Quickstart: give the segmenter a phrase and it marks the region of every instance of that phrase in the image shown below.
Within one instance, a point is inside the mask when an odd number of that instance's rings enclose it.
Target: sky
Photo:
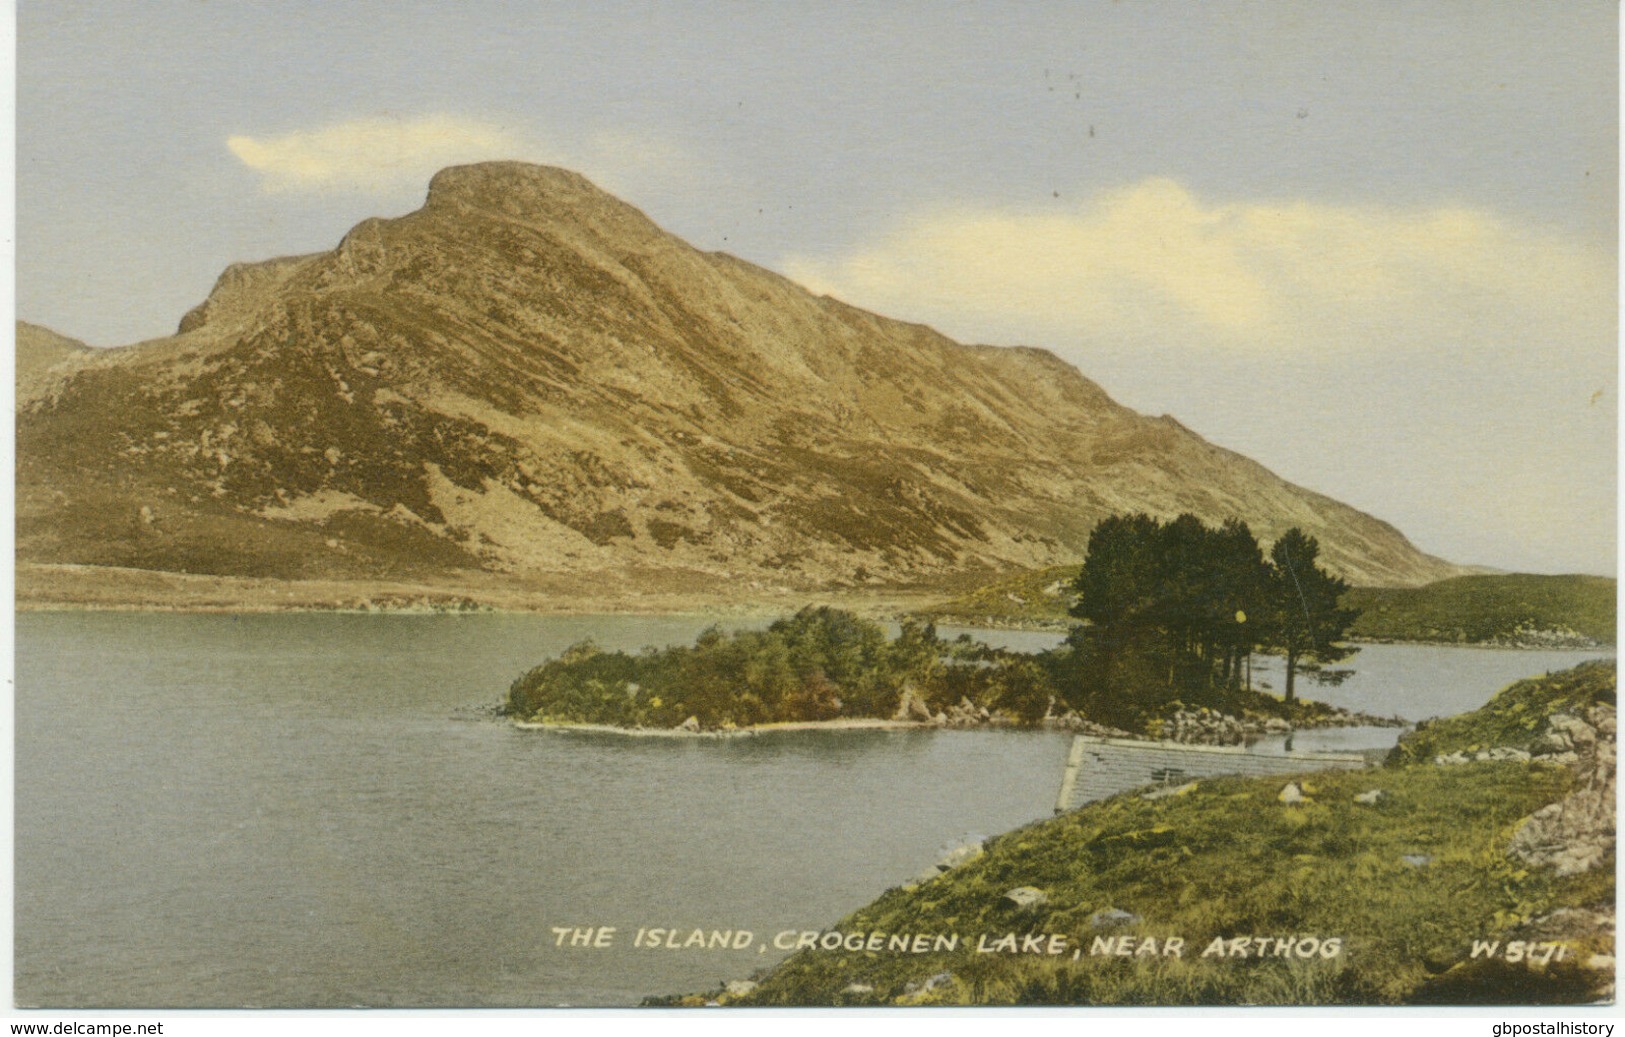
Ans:
[[[168,334],[229,262],[330,249],[360,219],[415,210],[435,169],[459,162],[508,157],[573,167],[700,248],[726,250],[859,306],[931,325],[961,341],[1048,347],[1135,410],[1163,414],[1293,480],[1393,522],[1423,549],[1458,562],[1522,571],[1615,573],[1619,14],[1611,2],[1190,2],[778,3],[299,2],[19,0],[17,103],[17,316],[106,347]]]

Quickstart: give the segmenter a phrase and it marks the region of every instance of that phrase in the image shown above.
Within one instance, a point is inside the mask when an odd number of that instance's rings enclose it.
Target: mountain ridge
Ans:
[[[865,312],[726,253],[701,252],[573,172],[514,163],[485,163],[436,173],[422,208],[399,218],[361,220],[332,251],[231,265],[170,337],[77,359],[19,405],[18,546],[20,561],[286,579],[371,579],[667,569],[723,582],[754,581],[808,589],[921,584],[1078,558],[1097,519],[1124,509],[1246,519],[1265,540],[1296,524],[1322,540],[1326,561],[1359,583],[1410,585],[1465,571],[1419,552],[1393,527],[1322,495],[1284,482],[1256,462],[1207,442],[1173,419],[1138,416],[1053,353],[1033,348],[961,345],[928,328]]]

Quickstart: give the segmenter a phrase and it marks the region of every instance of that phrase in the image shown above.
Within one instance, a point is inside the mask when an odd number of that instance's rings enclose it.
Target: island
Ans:
[[[1102,710],[1091,675],[1100,665],[1090,638],[1080,634],[1045,652],[1027,653],[992,647],[965,634],[947,640],[930,624],[907,620],[892,638],[881,624],[831,606],[808,606],[761,629],[727,632],[713,625],[691,644],[631,653],[605,650],[590,640],[575,645],[514,680],[501,711],[521,727],[568,731],[610,731],[646,735],[732,735],[784,729],[876,727],[972,726],[1049,727],[1113,737],[1147,737],[1230,745],[1262,732],[1340,725],[1398,725],[1400,721],[1369,716],[1300,698],[1289,701],[1245,686],[1190,683],[1161,688],[1161,698]]]

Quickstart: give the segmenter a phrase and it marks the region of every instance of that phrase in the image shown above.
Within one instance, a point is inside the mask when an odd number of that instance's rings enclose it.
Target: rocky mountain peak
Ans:
[[[433,214],[445,213],[466,218],[476,213],[529,224],[559,222],[589,225],[603,234],[664,235],[655,224],[634,207],[599,189],[583,175],[563,168],[513,161],[496,161],[449,167],[431,178],[424,211]]]
[[[814,296],[786,279],[736,258],[696,250],[574,172],[527,163],[496,162],[450,168],[434,176],[424,208],[400,218],[362,220],[331,253],[232,266],[176,337],[112,351],[66,373],[18,419],[19,555],[28,560],[229,575],[349,579],[451,574],[664,573],[675,580],[813,588],[926,582],[1077,561],[1099,519],[1124,510],[1246,520],[1263,539],[1297,525],[1322,541],[1324,558],[1358,583],[1419,583],[1455,573],[1381,521],[1285,482],[1250,460],[1207,443],[1172,419],[1147,418],[1117,404],[1070,365],[1044,350],[962,346],[931,330]]]

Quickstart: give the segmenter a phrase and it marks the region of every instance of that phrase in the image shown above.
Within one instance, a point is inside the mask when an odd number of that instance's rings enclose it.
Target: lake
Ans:
[[[1070,739],[1063,733],[997,730],[788,732],[736,739],[651,739],[525,731],[478,717],[471,708],[496,703],[519,673],[587,635],[609,649],[690,641],[709,618],[282,614],[237,616],[111,613],[23,613],[16,624],[15,998],[20,1005],[64,1007],[629,1005],[650,994],[706,989],[778,959],[776,933],[819,929],[929,866],[951,847],[1050,815]],[[1473,708],[1510,680],[1609,654],[1370,646],[1347,664],[1359,672],[1337,689],[1300,683],[1301,693],[1376,713],[1424,716]],[[751,932],[743,950],[632,947],[638,928]],[[592,927],[608,947],[558,945],[553,927]],[[1055,641],[1040,634],[984,635],[1029,650]],[[1254,675],[1279,684],[1262,660]]]

